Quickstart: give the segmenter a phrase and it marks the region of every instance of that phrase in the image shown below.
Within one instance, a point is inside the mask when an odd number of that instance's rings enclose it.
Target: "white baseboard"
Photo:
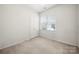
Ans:
[[[37,38],[39,36],[34,36],[36,37],[28,38],[30,39],[24,38],[22,40],[22,38],[18,40],[5,45],[1,46],[0,49],[2,49],[10,47],[21,43],[27,40],[27,41],[33,39],[33,38]]]
[[[10,47],[21,43],[27,40],[26,38],[22,39],[21,39],[10,43],[2,46],[1,48],[0,46],[0,49],[2,49]]]
[[[61,40],[57,40],[54,38],[52,39],[42,36],[39,37],[43,37],[43,38],[52,40],[65,44],[73,46],[77,46],[77,44],[76,43],[72,44],[74,43],[69,43]]]

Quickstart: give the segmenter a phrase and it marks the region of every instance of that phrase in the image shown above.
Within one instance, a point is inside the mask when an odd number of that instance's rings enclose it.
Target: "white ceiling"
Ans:
[[[41,12],[46,10],[47,9],[52,7],[56,5],[54,4],[28,4],[28,8],[29,7],[37,12]]]

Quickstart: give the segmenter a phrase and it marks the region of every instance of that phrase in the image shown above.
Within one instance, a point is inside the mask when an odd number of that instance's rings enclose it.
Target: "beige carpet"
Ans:
[[[57,53],[58,54],[62,53],[60,54],[65,53],[70,53],[68,54],[73,53],[77,53],[76,48],[76,47],[64,44],[60,43],[56,41],[51,40],[39,37],[31,40],[29,40],[24,42],[20,44],[7,48],[6,48],[2,50],[0,50],[1,54],[2,53],[10,54],[8,53],[12,54],[16,54],[14,53],[19,54],[53,54],[51,53],[55,54]]]

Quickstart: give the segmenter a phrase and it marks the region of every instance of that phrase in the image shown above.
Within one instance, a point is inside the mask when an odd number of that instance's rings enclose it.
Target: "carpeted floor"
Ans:
[[[40,37],[36,38],[35,38],[31,40],[26,41],[20,44],[18,44],[14,46],[0,50],[1,53],[4,54],[62,54],[67,53],[68,54],[77,53],[76,48],[76,47],[69,45],[63,44],[56,41],[51,40]]]

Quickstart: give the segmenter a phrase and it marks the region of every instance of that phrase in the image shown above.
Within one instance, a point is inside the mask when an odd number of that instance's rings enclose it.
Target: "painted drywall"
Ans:
[[[51,15],[53,15],[51,16],[56,18],[56,32],[49,33],[45,31],[40,30],[42,31],[40,31],[40,36],[43,36],[50,39],[62,42],[68,44],[75,45],[76,47],[77,33],[77,23],[76,19],[77,21],[76,16],[76,5],[72,5],[66,4],[68,5],[63,4],[61,5],[56,5],[55,7],[51,8],[48,10],[44,12],[40,13],[40,18],[42,16]],[[40,23],[40,25],[41,25],[41,24]],[[40,26],[40,28],[41,28],[41,27]]]
[[[1,12],[3,12],[2,7],[0,4],[0,44],[2,42],[2,38],[3,32],[2,34],[3,28],[2,22],[3,24],[2,20],[3,22],[3,16],[2,18],[3,13]],[[1,44],[0,47],[2,46]]]
[[[37,18],[38,14],[28,8],[27,6],[23,5],[0,5],[0,49],[3,48],[11,46],[15,44],[21,43],[22,41],[31,39],[32,38],[38,35],[38,23],[35,22],[38,22],[38,16]],[[34,22],[31,22],[32,21]]]
[[[78,27],[77,30],[78,28],[77,32],[78,30],[78,34],[77,37],[78,35],[77,45],[79,48],[79,5],[77,5],[77,10],[78,8],[77,13],[77,18]]]
[[[33,16],[30,16],[30,23],[31,23],[29,27],[30,27],[29,31],[30,29],[30,35],[31,37],[29,38],[34,38],[38,36],[39,36],[39,15],[35,13],[30,14]]]

